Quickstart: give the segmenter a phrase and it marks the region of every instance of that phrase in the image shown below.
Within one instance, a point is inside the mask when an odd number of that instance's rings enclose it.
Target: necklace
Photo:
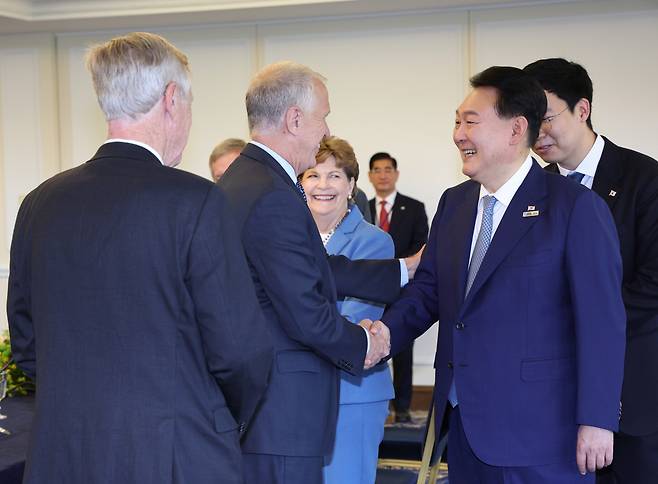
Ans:
[[[338,222],[328,233],[324,234],[320,233],[323,245],[326,247],[329,241],[334,234],[336,230],[341,224],[349,214],[352,210],[348,208],[346,212],[343,216]]]

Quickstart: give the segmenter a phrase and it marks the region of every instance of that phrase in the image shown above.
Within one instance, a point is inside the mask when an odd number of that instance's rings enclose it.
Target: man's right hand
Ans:
[[[359,324],[370,332],[370,350],[366,356],[364,367],[366,370],[371,368],[381,361],[381,359],[389,355],[390,351],[390,333],[388,327],[380,321],[373,322],[369,320],[364,320]]]

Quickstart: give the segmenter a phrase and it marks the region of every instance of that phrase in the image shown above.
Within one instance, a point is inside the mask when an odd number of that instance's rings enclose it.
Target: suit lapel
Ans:
[[[394,235],[399,231],[404,222],[405,218],[406,204],[405,197],[398,192],[396,196],[395,202],[392,208],[391,219],[389,230],[389,234],[395,239]]]
[[[612,212],[615,204],[622,191],[621,181],[623,170],[616,145],[604,138],[605,144],[595,175],[593,182],[592,190],[604,199]]]
[[[450,220],[446,220],[446,224],[450,226],[450,237],[438,242],[437,249],[442,253],[438,254],[437,260],[444,261],[446,265],[441,272],[445,273],[449,279],[457,282],[454,286],[455,307],[461,307],[464,297],[467,273],[473,230],[477,213],[477,208],[480,184],[472,182],[466,190],[462,201],[455,209]],[[445,254],[450,255],[445,258]]]
[[[496,231],[465,302],[464,307],[466,307],[499,265],[514,248],[523,236],[546,211],[546,189],[545,174],[535,160],[530,171],[514,196],[503,217]],[[523,213],[533,210],[538,211],[538,216],[523,217]]]

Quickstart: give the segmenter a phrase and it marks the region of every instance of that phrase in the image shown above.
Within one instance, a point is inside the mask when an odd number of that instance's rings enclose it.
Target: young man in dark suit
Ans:
[[[403,258],[417,253],[427,241],[428,223],[424,203],[397,192],[396,185],[399,175],[397,160],[388,153],[384,152],[378,152],[371,156],[369,163],[369,179],[376,191],[376,197],[369,201],[370,211],[376,225],[390,234],[394,242],[396,258]],[[397,354],[393,359],[393,365],[395,396],[393,403],[395,411],[395,422],[411,422],[410,409],[413,385],[413,342],[409,347]]]
[[[13,354],[18,366],[36,379],[36,409],[23,483],[29,484],[184,484],[243,483],[239,437],[245,430],[266,387],[272,362],[272,346],[227,201],[213,182],[174,168],[179,162],[189,134],[192,98],[187,57],[163,38],[149,33],[132,33],[91,48],[88,61],[98,99],[107,120],[108,138],[89,161],[47,180],[24,199],[19,212],[12,241],[8,301],[8,316]]]
[[[457,109],[453,139],[462,157],[462,172],[471,179],[443,192],[415,279],[404,289],[402,297],[385,312],[381,320],[390,328],[392,356],[439,320],[434,397],[436,431],[449,411],[448,467],[451,484],[570,484],[594,482],[594,470],[610,463],[613,456],[613,431],[617,430],[623,368],[625,319],[621,293],[621,262],[615,226],[606,204],[593,192],[544,170],[528,155],[537,138],[546,109],[546,98],[539,84],[522,70],[511,67],[492,67],[471,78],[472,90]]]
[[[623,267],[622,293],[627,317],[626,350],[620,429],[615,436],[615,458],[611,466],[599,474],[597,482],[625,484],[658,482],[658,163],[648,156],[616,145],[608,139],[594,132],[591,119],[593,88],[588,72],[580,65],[560,58],[538,60],[523,69],[537,79],[547,93],[548,109],[534,151],[549,163],[546,170],[572,178],[596,193],[606,202],[614,218],[619,237]]]

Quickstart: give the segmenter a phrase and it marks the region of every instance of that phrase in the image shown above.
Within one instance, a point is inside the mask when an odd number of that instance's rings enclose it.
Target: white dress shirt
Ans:
[[[378,227],[380,225],[381,202],[382,200],[386,201],[385,207],[388,214],[388,220],[390,225],[391,219],[392,211],[395,201],[397,195],[397,191],[394,191],[390,194],[384,198],[377,196],[375,197],[376,201],[375,207],[376,209],[376,219],[375,221]]]
[[[481,185],[480,190],[477,213],[475,224],[472,237],[472,241],[469,259],[469,266],[479,232],[482,224],[483,208],[483,197],[489,195],[493,195],[497,201],[494,207],[493,220],[493,225],[491,239],[493,241],[494,236],[507,208],[511,202],[518,189],[524,181],[532,166],[533,161],[530,155],[529,155],[513,176],[494,193],[490,193]]]
[[[160,162],[164,166],[163,160],[160,154],[153,148],[149,145],[145,143],[139,141],[127,139],[114,138],[106,140],[103,144],[106,144],[116,142],[126,143],[136,145],[141,147],[147,150],[157,157]]]

